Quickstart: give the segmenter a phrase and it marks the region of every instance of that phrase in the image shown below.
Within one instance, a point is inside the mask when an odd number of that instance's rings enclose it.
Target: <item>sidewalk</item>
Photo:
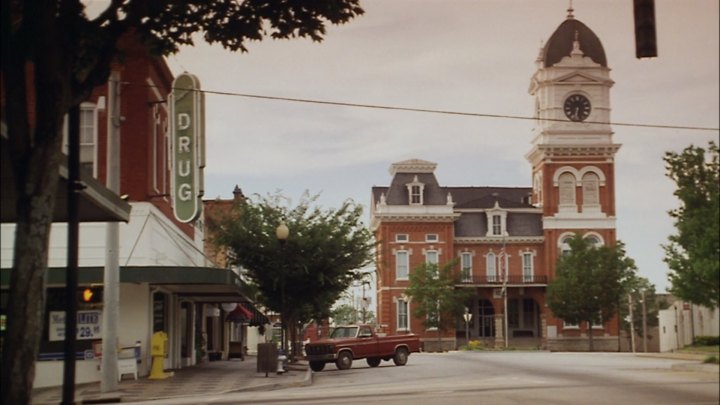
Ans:
[[[246,356],[245,362],[238,359],[210,362],[173,371],[175,375],[162,380],[149,380],[146,376],[134,380],[130,375],[125,375],[117,392],[107,393],[100,393],[100,382],[75,386],[75,403],[123,403],[197,395],[202,393],[215,394],[244,391],[272,390],[289,387],[310,385],[312,381],[312,373],[304,360],[290,365],[288,372],[279,375],[275,373],[257,373],[257,356]],[[62,387],[34,389],[32,405],[59,404],[62,398]]]
[[[690,353],[678,352],[650,352],[646,353],[636,353],[636,356],[641,357],[663,358],[668,359],[690,361],[693,363],[687,363],[673,364],[671,367],[672,370],[681,371],[690,371],[703,372],[715,374],[720,374],[720,365],[709,363],[703,363],[703,361],[709,354]]]

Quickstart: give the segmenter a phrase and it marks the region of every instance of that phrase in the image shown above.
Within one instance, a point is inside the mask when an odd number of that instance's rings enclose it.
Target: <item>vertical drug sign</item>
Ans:
[[[171,173],[173,194],[172,198],[174,214],[177,220],[183,223],[193,222],[199,216],[201,209],[201,198],[204,192],[203,177],[203,169],[205,165],[205,153],[204,96],[200,89],[199,81],[195,75],[184,73],[176,78],[172,85],[172,91],[168,98],[170,107],[171,120],[170,120],[172,168]]]

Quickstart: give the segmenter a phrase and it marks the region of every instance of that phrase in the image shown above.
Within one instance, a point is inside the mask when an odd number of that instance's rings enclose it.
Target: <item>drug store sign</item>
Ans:
[[[174,80],[171,93],[168,97],[169,101],[171,118],[170,123],[170,129],[172,140],[172,186],[173,194],[172,198],[174,215],[178,221],[185,223],[192,222],[199,216],[201,207],[201,198],[204,192],[203,188],[203,170],[205,166],[204,99],[197,77],[191,74],[183,73]]]

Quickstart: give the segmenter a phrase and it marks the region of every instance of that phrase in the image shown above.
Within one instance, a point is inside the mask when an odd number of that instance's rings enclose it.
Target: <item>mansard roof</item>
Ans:
[[[541,213],[524,213],[510,212],[507,218],[507,231],[509,236],[514,237],[524,237],[543,236],[542,217]],[[455,237],[481,237],[486,235],[488,231],[488,222],[487,215],[483,212],[471,212],[469,213],[464,213],[455,221],[454,226]]]

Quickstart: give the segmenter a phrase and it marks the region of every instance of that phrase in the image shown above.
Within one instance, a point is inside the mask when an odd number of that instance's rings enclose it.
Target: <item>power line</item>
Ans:
[[[483,113],[476,113],[444,110],[426,109],[407,107],[367,104],[310,99],[272,96],[201,89],[199,90],[193,90],[208,94],[279,101],[346,107],[422,113],[488,118],[523,120],[558,122],[568,122],[563,119],[551,119],[549,118],[541,119],[533,117]],[[600,124],[616,126],[648,128],[663,129],[675,129],[705,131],[720,131],[720,128],[689,126],[631,123],[613,122],[584,121],[583,124]],[[176,90],[192,90],[188,89],[176,88]],[[159,87],[153,86],[145,85],[151,87]]]

